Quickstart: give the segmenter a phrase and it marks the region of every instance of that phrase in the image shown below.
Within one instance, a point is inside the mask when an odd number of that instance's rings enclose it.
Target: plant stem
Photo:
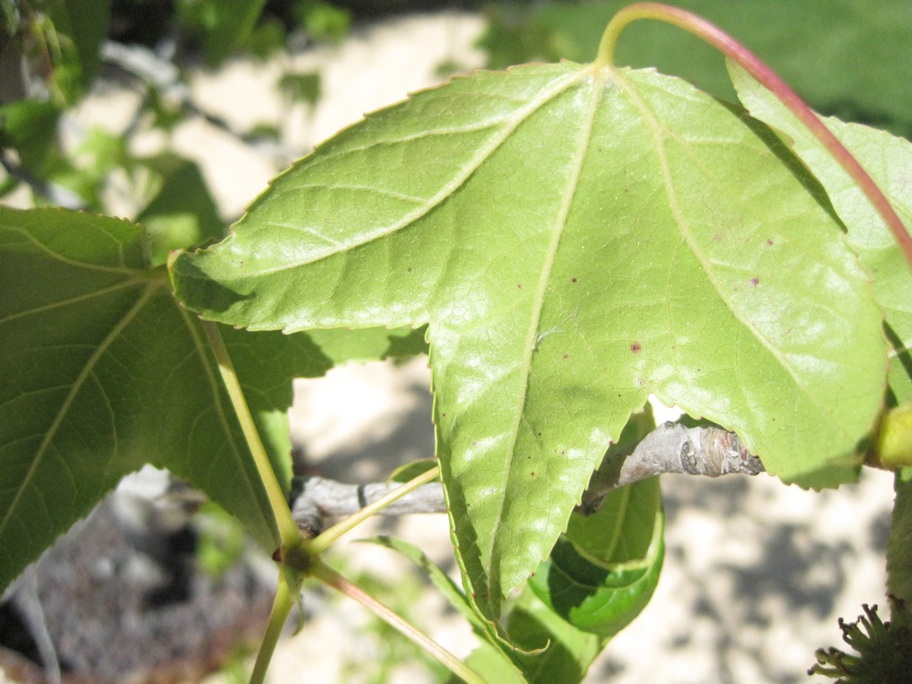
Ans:
[[[280,572],[276,594],[269,620],[257,657],[249,684],[263,684],[271,659],[300,587],[300,581],[297,574],[290,570]],[[293,577],[289,578],[290,573]]]
[[[901,471],[895,474],[895,490],[896,494],[886,552],[887,560],[887,593],[891,598],[891,624],[898,628],[903,627],[912,629],[912,480]]]
[[[739,65],[780,100],[807,128],[820,142],[863,192],[889,228],[907,261],[912,268],[912,238],[888,200],[878,186],[849,151],[804,102],[768,67],[757,56],[713,24],[685,10],[659,3],[644,2],[630,5],[619,11],[610,21],[604,32],[594,64],[596,68],[613,67],[616,43],[621,32],[629,23],[641,19],[653,19],[671,24],[689,32],[710,44]]]
[[[362,589],[319,561],[314,566],[313,575],[325,583],[360,603],[388,624],[407,637],[445,666],[453,673],[469,684],[485,684],[485,680],[469,668],[451,653],[418,630],[380,601],[366,593]]]
[[[227,349],[215,323],[204,319],[201,323],[218,364],[223,381],[239,421],[252,456],[259,476],[266,491],[279,534],[279,543],[283,549],[300,546],[302,540],[301,535],[292,517],[289,505],[276,477],[248,406]]]
[[[437,479],[439,475],[439,467],[435,466],[392,491],[376,501],[331,527],[310,542],[307,547],[310,553],[316,556],[346,533],[382,509],[423,485]]]

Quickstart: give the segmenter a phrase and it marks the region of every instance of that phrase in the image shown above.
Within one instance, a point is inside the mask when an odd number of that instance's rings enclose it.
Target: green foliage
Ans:
[[[229,56],[248,39],[253,30],[267,0],[179,0],[176,5],[179,20],[193,29],[202,40],[205,56],[210,66],[216,66]]]
[[[901,629],[907,633],[907,638],[912,639],[912,582],[912,479],[909,467],[895,474],[894,485],[896,495],[891,522],[891,532],[886,548],[887,593],[890,603],[892,622],[895,636]]]
[[[896,467],[908,463],[908,407],[912,397],[912,275],[892,238],[857,187],[779,103],[737,68],[724,83],[719,57],[687,36],[657,24],[635,25],[620,46],[621,62],[667,64],[714,95],[737,94],[746,107],[724,104],[680,79],[645,70],[565,62],[478,73],[417,94],[339,133],[273,181],[223,242],[223,224],[197,165],[170,153],[137,159],[122,135],[91,130],[74,155],[63,152],[55,137],[64,103],[72,104],[93,81],[110,11],[107,3],[56,1],[42,20],[4,13],[4,30],[32,34],[52,65],[50,101],[23,100],[0,106],[0,147],[13,151],[44,202],[61,186],[74,190],[84,205],[103,209],[105,185],[112,172],[123,172],[135,197],[136,223],[55,209],[0,212],[0,548],[0,586],[4,586],[128,473],[150,462],[189,480],[238,519],[266,550],[308,550],[279,537],[274,515],[195,312],[217,321],[281,487],[288,492],[291,474],[287,418],[292,378],[317,376],[340,363],[431,353],[438,458],[465,592],[415,548],[394,539],[378,540],[412,560],[472,626],[482,643],[467,663],[501,682],[578,682],[608,640],[643,610],[657,583],[664,556],[662,496],[657,479],[613,492],[590,518],[574,509],[606,450],[639,439],[653,427],[649,413],[639,413],[649,394],[737,433],[773,474],[804,486],[832,487],[854,479],[865,454]],[[912,100],[866,67],[909,51],[907,5],[886,1],[876,11],[850,0],[802,3],[785,39],[775,3],[693,2],[712,19],[742,34],[816,102],[909,128]],[[500,14],[487,40],[494,63],[544,57],[589,60],[606,21],[624,2],[535,5],[528,13]],[[264,14],[265,0],[180,0],[175,6],[182,33],[199,41],[211,66],[245,45],[263,56],[285,43],[287,24]],[[912,166],[912,145],[888,134],[830,119],[827,124],[864,164],[908,224],[912,222],[912,192],[903,170]],[[288,11],[312,39],[336,40],[348,33],[351,15],[332,4],[300,0]],[[845,633],[867,662],[881,660],[883,624],[872,612]],[[143,105],[162,129],[172,129],[190,110],[150,85]],[[287,72],[278,86],[290,101],[314,103],[320,94],[319,73]],[[216,573],[239,547],[239,538],[213,528],[202,559]],[[890,547],[891,587],[908,587],[908,534],[899,525]],[[811,50],[839,76],[825,79],[807,67]],[[862,662],[841,654],[829,663],[844,673]],[[421,462],[393,475],[399,482],[430,466]]]
[[[651,72],[595,69],[568,63],[473,75],[423,93],[347,129],[275,180],[218,248],[180,258],[172,265],[176,292],[190,306],[219,321],[258,330],[429,324],[439,459],[468,586],[484,615],[496,620],[502,597],[521,584],[555,543],[601,455],[649,393],[737,432],[773,473],[811,486],[831,486],[854,476],[856,444],[871,428],[880,405],[886,361],[880,314],[865,274],[841,238],[841,226],[819,199],[821,191],[766,131],[680,81]]]
[[[847,228],[847,240],[874,276],[875,297],[884,310],[887,333],[897,356],[905,360],[912,340],[912,273],[888,229],[867,199],[839,165],[786,109],[742,70],[733,65],[728,65],[739,96],[752,115],[780,131],[786,143],[802,160],[823,186],[834,209]],[[824,122],[859,161],[877,183],[906,225],[912,225],[912,183],[907,176],[896,170],[909,168],[912,163],[912,145],[908,141],[874,129],[829,118]],[[892,363],[889,377],[892,404],[912,399],[912,377],[908,363]]]
[[[587,518],[572,517],[568,532],[553,548],[549,559],[542,564],[530,581],[530,586],[538,598],[556,613],[580,630],[598,635],[606,640],[626,626],[647,604],[657,584],[664,554],[663,527],[659,486],[656,480],[639,483],[610,494],[599,512]]]
[[[0,425],[3,469],[0,540],[5,550],[0,568],[0,583],[6,584],[60,534],[81,517],[126,474],[149,462],[172,467],[190,480],[205,481],[214,498],[239,515],[263,544],[269,545],[273,534],[263,512],[265,501],[225,406],[225,399],[211,379],[214,369],[194,323],[175,303],[159,273],[147,270],[140,229],[124,222],[50,210],[21,213],[2,208],[0,228],[4,300],[2,316],[2,376],[11,380],[4,383]],[[210,470],[208,453],[217,449],[224,460],[219,473]]]
[[[21,100],[0,106],[0,147],[16,150],[23,165],[41,178],[47,177],[56,155],[56,130],[61,112],[60,108],[50,102],[42,102],[31,100]]]
[[[243,528],[221,508],[207,502],[196,517],[199,534],[197,550],[197,560],[203,572],[216,577],[220,576],[236,563],[245,549],[246,536]]]
[[[323,40],[338,41],[345,37],[350,31],[351,17],[348,11],[338,8],[334,4],[317,0],[300,0],[295,3],[294,10],[299,22],[305,29],[310,38],[317,40]]]
[[[319,99],[321,94],[321,79],[318,72],[304,72],[298,73],[288,72],[281,77],[277,85],[280,92],[291,102],[303,102],[313,107]]]

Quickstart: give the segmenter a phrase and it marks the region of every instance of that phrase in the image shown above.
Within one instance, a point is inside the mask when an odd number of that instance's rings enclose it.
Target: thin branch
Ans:
[[[308,544],[308,551],[312,554],[319,554],[340,537],[368,518],[372,516],[418,489],[425,484],[439,479],[439,467],[436,466],[404,483],[373,502],[368,504],[321,534]]]
[[[713,478],[729,474],[755,475],[766,470],[759,458],[748,452],[739,438],[733,433],[717,427],[686,427],[676,423],[666,422],[656,428],[638,443],[610,450],[591,479],[578,510],[586,515],[598,510],[604,497],[612,490],[661,474],[672,473],[707,476]]]
[[[319,534],[326,519],[352,515],[402,486],[401,483],[375,483],[359,485],[347,484],[320,477],[295,478],[293,483],[292,516],[299,527],[315,535]],[[412,513],[442,513],[446,511],[442,485],[438,483],[431,483],[422,486],[379,511],[379,514],[395,516]]]
[[[177,102],[183,112],[201,118],[209,124],[245,145],[261,149],[265,154],[285,160],[298,158],[303,154],[278,142],[265,140],[258,136],[239,131],[224,118],[205,109],[194,100],[191,89],[183,79],[179,69],[172,61],[143,46],[123,44],[107,40],[102,47],[101,54],[106,64],[115,68],[127,75],[143,86],[156,88],[164,96]]]
[[[0,149],[0,166],[10,176],[28,185],[34,193],[47,200],[54,205],[74,210],[80,210],[88,208],[86,202],[77,194],[69,189],[52,182],[49,182],[39,178],[11,158],[4,150]]]
[[[286,552],[298,547],[301,541],[297,526],[289,517],[284,494],[278,482],[248,405],[229,354],[215,322],[201,320],[201,325],[210,344],[210,349],[217,363],[222,380],[241,427],[257,471],[268,498],[280,543],[282,552]]]
[[[687,427],[674,423],[664,423],[651,432],[639,443],[610,450],[599,469],[595,472],[578,510],[586,515],[598,510],[605,496],[614,489],[665,473],[677,473],[715,477],[727,474],[741,474],[754,475],[765,470],[759,458],[749,453],[735,434],[716,427]],[[319,534],[326,520],[334,517],[351,515],[400,487],[399,483],[346,484],[320,477],[294,479],[292,499],[292,515],[297,525],[311,535]],[[385,515],[401,515],[409,513],[446,513],[443,489],[439,483],[431,483],[418,488],[379,512]]]

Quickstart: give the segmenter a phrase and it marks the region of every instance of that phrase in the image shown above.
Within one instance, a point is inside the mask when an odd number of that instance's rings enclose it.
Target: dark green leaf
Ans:
[[[265,548],[274,549],[276,537],[268,503],[197,320],[175,302],[162,269],[149,269],[142,230],[128,222],[59,210],[17,211],[0,207],[0,374],[0,543],[0,586],[4,586],[60,534],[92,508],[124,475],[150,462],[194,483],[240,520]],[[291,377],[322,374],[332,364],[306,336],[258,335],[225,329],[224,336],[281,480],[288,483],[290,448],[285,412],[291,401]]]
[[[507,629],[518,648],[524,648],[527,652],[515,651],[509,652],[515,664],[531,684],[549,684],[555,682],[563,684],[574,684],[582,680],[592,662],[604,648],[604,640],[597,635],[581,631],[562,619],[531,592],[525,591],[507,616]]]

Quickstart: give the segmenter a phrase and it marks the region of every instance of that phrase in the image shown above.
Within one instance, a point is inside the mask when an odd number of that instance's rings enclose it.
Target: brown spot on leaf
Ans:
[[[759,283],[759,278],[755,277],[750,279],[750,284],[753,286],[757,286]]]
[[[640,343],[639,342],[635,342],[630,345],[630,349],[634,354],[638,354],[642,349],[642,347]]]
[[[572,277],[571,280],[572,283],[575,283],[579,280],[575,277]]]

